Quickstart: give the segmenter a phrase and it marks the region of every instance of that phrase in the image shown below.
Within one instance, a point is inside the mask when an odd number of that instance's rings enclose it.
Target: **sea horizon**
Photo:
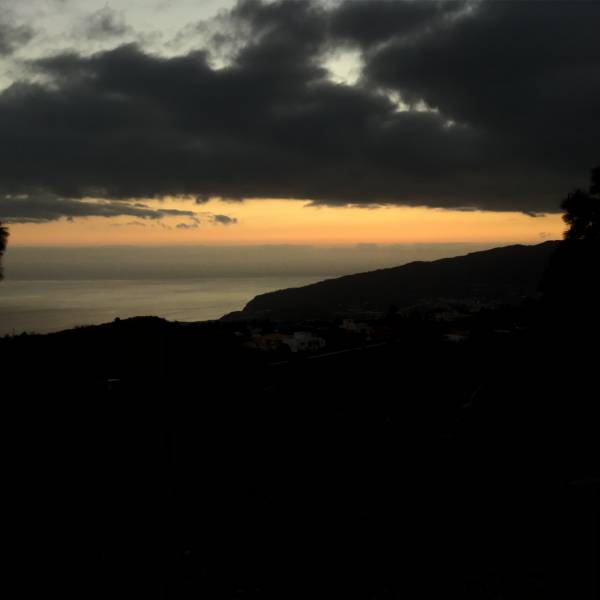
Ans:
[[[50,333],[79,326],[94,325],[137,316],[155,316],[175,321],[192,322],[218,319],[230,312],[240,310],[257,295],[280,289],[295,287],[349,274],[402,265],[415,260],[433,260],[489,248],[495,244],[360,244],[349,246],[274,245],[250,246],[125,246],[81,247],[75,252],[72,247],[11,247],[5,258],[5,279],[0,285],[0,336],[26,333]]]

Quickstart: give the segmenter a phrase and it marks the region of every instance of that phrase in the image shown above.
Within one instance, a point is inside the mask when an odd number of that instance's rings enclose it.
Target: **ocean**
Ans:
[[[362,245],[345,247],[292,246],[212,247],[47,247],[9,247],[4,263],[5,278],[0,284],[0,336],[25,332],[47,333],[83,325],[99,324],[133,316],[157,316],[176,321],[199,321],[217,319],[227,313],[242,309],[255,295],[279,289],[300,286],[332,277],[403,264],[415,260],[431,260],[487,248],[494,245],[453,244],[391,245]]]
[[[152,315],[175,321],[200,321],[216,319],[229,312],[242,309],[246,303],[256,295],[277,289],[300,286],[320,280],[322,276],[249,277],[219,277],[197,280],[189,279],[177,280],[51,280],[5,281],[0,284],[0,336],[25,332],[49,333],[82,325],[99,324],[112,321],[116,318]]]

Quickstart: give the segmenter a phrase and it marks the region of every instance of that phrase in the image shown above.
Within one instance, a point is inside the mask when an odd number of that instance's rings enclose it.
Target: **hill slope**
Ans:
[[[363,311],[387,311],[393,304],[400,309],[421,303],[446,299],[466,301],[477,300],[484,302],[513,302],[536,293],[540,279],[550,256],[557,249],[558,241],[549,241],[541,244],[532,246],[516,245],[471,253],[464,256],[437,260],[432,262],[413,262],[402,266],[346,276],[323,281],[303,287],[280,290],[260,295],[251,300],[242,311],[227,316],[227,318],[240,318],[265,317],[279,319],[316,318]]]

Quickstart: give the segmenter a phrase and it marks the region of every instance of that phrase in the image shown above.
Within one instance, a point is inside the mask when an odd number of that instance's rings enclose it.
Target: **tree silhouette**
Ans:
[[[592,170],[591,185],[588,193],[581,190],[577,190],[567,196],[567,197],[560,206],[565,212],[563,219],[570,226],[565,235],[565,240],[579,240],[596,241],[600,240],[600,166]]]
[[[560,206],[565,212],[562,219],[570,226],[564,235],[564,239],[550,261],[542,282],[542,289],[553,318],[572,328],[582,328],[590,329],[598,326],[598,304],[600,297],[598,286],[598,273],[600,269],[600,166],[592,169],[589,193],[578,189],[568,195]]]
[[[592,181],[590,189],[590,193],[593,195],[600,196],[600,165],[592,170]]]
[[[2,226],[2,224],[0,221],[0,280],[3,276],[2,265],[2,258],[7,245],[7,241],[9,234],[7,228]]]

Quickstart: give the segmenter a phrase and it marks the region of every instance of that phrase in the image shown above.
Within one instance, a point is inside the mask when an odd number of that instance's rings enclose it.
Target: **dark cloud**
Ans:
[[[89,39],[104,39],[114,37],[121,37],[130,34],[134,30],[126,23],[122,13],[107,6],[91,14],[86,20],[85,25],[82,30],[84,35]]]
[[[448,20],[459,16],[470,4],[465,0],[424,0],[414,1],[378,0],[376,7],[372,0],[353,0],[344,2],[331,14],[330,25],[332,34],[336,39],[345,40],[350,44],[357,44],[365,48],[382,45],[392,38],[403,37],[422,33],[434,27],[438,27]]]
[[[177,230],[178,229],[195,229],[199,227],[199,223],[193,222],[191,223],[180,223],[176,225]]]
[[[212,222],[216,224],[229,225],[235,224],[238,222],[236,218],[221,214],[215,214],[212,218]]]
[[[543,1],[503,2],[486,1],[478,4],[470,14],[449,24],[431,29],[428,33],[413,40],[398,35],[388,44],[369,55],[365,75],[370,84],[395,89],[409,104],[423,101],[451,119],[467,124],[483,133],[493,146],[489,151],[505,161],[508,154],[520,164],[534,163],[586,170],[591,166],[582,162],[596,160],[598,125],[600,121],[600,37],[597,32],[600,21],[600,3]]]
[[[34,32],[31,27],[24,25],[17,25],[4,21],[1,14],[0,16],[0,58],[11,54],[20,47],[28,43],[34,37]],[[0,9],[2,9],[1,4]]]
[[[198,213],[193,217],[189,223],[180,223],[176,225],[176,229],[197,229],[204,221],[216,225],[232,225],[238,222],[237,218],[222,214],[216,214],[205,212],[201,213]]]
[[[94,216],[111,217],[126,215],[143,219],[157,220],[167,216],[183,216],[195,219],[195,212],[172,209],[153,209],[140,202],[131,203],[114,201],[95,201],[61,198],[48,194],[41,194],[36,196],[13,197],[9,196],[0,197],[0,219],[6,223],[43,222],[52,221],[65,217],[69,219]]]
[[[246,32],[229,65],[215,70],[203,49],[171,59],[148,54],[131,44],[91,56],[63,53],[34,63],[45,83],[20,81],[0,94],[0,196],[50,194],[57,199],[105,198],[124,210],[132,200],[178,195],[202,201],[215,196],[237,199],[256,197],[301,198],[317,203],[364,205],[399,204],[539,212],[556,210],[565,192],[587,181],[588,169],[598,162],[600,127],[600,38],[596,31],[600,16],[600,3],[566,2],[346,2],[330,7],[306,0],[271,2],[244,0],[228,14],[232,30]],[[331,83],[322,61],[341,48],[359,49],[365,69],[356,86]],[[57,200],[56,213],[72,206]]]
[[[131,222],[121,223],[113,223],[112,222],[111,227],[119,228],[126,227],[143,227],[141,228],[147,227],[147,223],[146,223],[142,221],[129,221]]]

